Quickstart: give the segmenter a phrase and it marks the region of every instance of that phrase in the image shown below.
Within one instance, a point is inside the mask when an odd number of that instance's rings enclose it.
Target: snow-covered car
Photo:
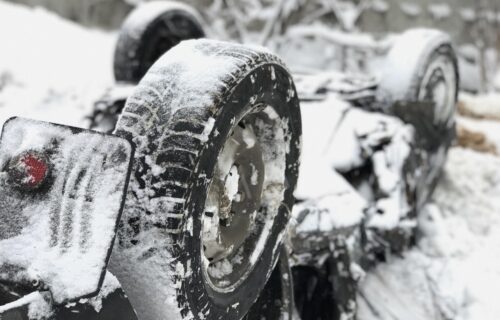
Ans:
[[[205,34],[195,11],[187,6],[153,1],[133,11],[122,29],[115,54],[115,75],[118,85],[98,105],[90,126],[105,133],[16,118],[4,124],[0,146],[0,319],[66,319],[138,320],[179,319],[355,319],[356,309],[356,283],[373,264],[405,249],[415,241],[418,214],[431,195],[454,136],[454,115],[458,84],[457,61],[448,36],[435,30],[412,30],[400,36],[389,48],[379,79],[331,72],[292,73],[277,56],[264,49],[200,38]]]

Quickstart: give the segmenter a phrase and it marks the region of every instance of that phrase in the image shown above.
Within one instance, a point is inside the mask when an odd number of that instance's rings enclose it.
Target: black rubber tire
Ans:
[[[417,156],[419,162],[424,166],[427,176],[422,177],[417,183],[417,210],[420,210],[425,203],[429,201],[436,187],[445,164],[448,151],[454,141],[456,134],[456,122],[455,117],[456,109],[456,105],[458,98],[459,84],[458,61],[454,50],[450,43],[440,45],[435,49],[429,58],[426,68],[435,60],[441,58],[447,59],[454,69],[456,82],[453,90],[454,106],[453,111],[447,119],[443,123],[434,119],[434,111],[430,117],[429,122],[435,125],[432,131],[426,128],[423,123],[415,126],[417,135],[416,148],[412,152],[421,151]],[[425,98],[423,102],[433,102],[429,98]],[[432,173],[432,178],[427,178],[434,169],[437,173]],[[442,157],[438,157],[438,153],[442,153]],[[419,90],[417,97],[422,94]]]
[[[114,55],[114,74],[117,82],[138,83],[155,61],[166,52],[183,40],[196,39],[206,36],[195,9],[180,3],[165,1],[151,1],[140,5],[132,11],[123,24],[121,28]]]
[[[258,299],[253,305],[248,313],[244,318],[244,320],[260,320],[264,319],[273,320],[293,320],[294,304],[292,272],[290,266],[288,253],[286,252],[286,248],[283,248],[278,263],[266,285],[260,295]]]
[[[241,319],[256,300],[270,276],[279,254],[281,243],[294,201],[293,193],[297,182],[301,131],[299,102],[292,78],[280,60],[271,54],[239,45],[207,40],[195,40],[183,42],[164,55],[149,71],[128,100],[114,133],[134,141],[136,147],[134,171],[124,212],[110,266],[122,284],[141,319]],[[242,114],[258,110],[261,105],[271,106],[276,114],[276,120],[286,124],[284,140],[288,148],[283,152],[285,187],[283,200],[275,214],[263,251],[244,281],[230,292],[219,292],[210,287],[202,271],[201,222],[208,190],[219,153]],[[155,175],[160,167],[162,174]]]
[[[386,72],[378,89],[378,95],[388,106],[388,112],[413,125],[415,129],[415,142],[405,168],[405,174],[409,189],[407,193],[413,200],[415,215],[430,198],[439,180],[440,174],[445,163],[448,150],[451,146],[455,136],[455,110],[459,87],[458,60],[449,37],[440,31],[428,29],[415,29],[403,33],[393,46],[387,57],[385,68]],[[438,68],[433,64],[443,61],[452,71],[446,76],[442,76],[451,97],[453,105],[445,119],[441,121],[435,120],[436,106],[431,98],[423,91],[425,86],[431,82],[424,77],[431,68]],[[412,107],[412,102],[428,102],[429,109],[425,110],[420,106]],[[413,61],[410,66],[404,66],[406,59]],[[409,52],[410,59],[400,53]],[[415,46],[414,50],[409,50],[408,46]],[[422,173],[416,175],[417,171]],[[400,83],[401,87],[396,86]]]

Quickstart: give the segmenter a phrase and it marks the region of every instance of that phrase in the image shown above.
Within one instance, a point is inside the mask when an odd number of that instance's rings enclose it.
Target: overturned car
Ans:
[[[356,283],[371,266],[412,245],[417,237],[417,216],[432,194],[454,136],[454,116],[458,81],[457,62],[449,37],[435,30],[412,30],[401,35],[388,47],[379,77],[347,75],[332,72],[292,73],[277,56],[267,50],[201,38],[205,35],[195,12],[186,6],[154,1],[138,8],[126,21],[118,42],[115,58],[116,87],[98,104],[89,124],[94,131],[17,118],[5,123],[0,144],[0,319],[289,319],[354,319],[356,314]]]

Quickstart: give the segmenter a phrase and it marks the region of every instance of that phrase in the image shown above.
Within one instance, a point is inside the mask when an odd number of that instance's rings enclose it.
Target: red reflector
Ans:
[[[49,170],[49,166],[48,162],[44,156],[36,152],[29,152],[22,154],[11,161],[9,168],[9,174],[13,182],[19,186],[34,189],[41,185],[45,180],[48,175]]]
[[[43,182],[47,174],[48,170],[48,166],[46,162],[35,155],[31,154],[27,154],[19,160],[25,165],[25,173],[26,171],[25,184],[26,184],[32,187],[36,186]]]

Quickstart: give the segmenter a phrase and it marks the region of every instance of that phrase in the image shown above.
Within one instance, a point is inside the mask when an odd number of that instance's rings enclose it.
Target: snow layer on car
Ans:
[[[497,319],[500,312],[497,296],[497,292],[500,285],[500,262],[498,251],[500,244],[500,237],[497,231],[500,226],[499,214],[500,210],[500,175],[499,171],[500,161],[497,157],[460,148],[451,148],[443,177],[438,185],[431,204],[423,212],[420,221],[421,238],[416,247],[404,254],[403,258],[395,258],[387,263],[381,264],[361,282],[359,320],[379,320],[398,319],[413,320],[436,319],[461,319],[465,320],[486,319]]]
[[[311,225],[305,222],[299,228],[309,231],[316,226],[318,221],[322,221],[321,230],[332,230],[336,227],[349,227],[360,223],[368,204],[369,197],[363,198],[338,172],[346,172],[360,167],[371,159],[380,190],[388,196],[381,199],[375,204],[384,214],[376,215],[371,218],[369,225],[373,227],[387,229],[394,227],[405,213],[408,205],[402,195],[404,194],[403,173],[402,167],[410,151],[410,145],[413,139],[413,129],[396,118],[355,108],[333,96],[323,102],[302,103],[303,149],[297,189],[295,193],[296,198],[306,201],[295,206],[293,211],[295,217],[308,208],[317,213],[321,212],[321,218],[310,217]]]
[[[36,191],[24,191],[17,189],[10,183],[8,175],[5,171],[0,173],[0,187],[2,191],[0,201],[0,278],[4,280],[26,282],[39,281],[49,289],[55,302],[60,303],[80,298],[96,292],[100,284],[114,236],[118,216],[122,202],[131,151],[129,143],[120,138],[85,132],[73,134],[71,129],[34,121],[21,119],[14,119],[5,124],[0,147],[0,167],[4,169],[12,158],[26,151],[32,150],[37,151],[50,150],[55,152],[50,157],[50,180],[47,185]]]
[[[332,146],[332,139],[335,135],[343,118],[343,114],[349,110],[349,104],[337,99],[329,99],[328,101],[317,103],[302,103],[301,111],[303,130],[303,148],[298,181],[295,197],[306,201],[294,206],[293,213],[295,219],[304,209],[315,207],[317,212],[326,210],[328,214],[316,217],[311,216],[298,227],[298,231],[311,231],[318,228],[318,221],[321,229],[331,231],[336,227],[354,225],[361,221],[366,202],[352,187],[349,183],[336,172],[331,158],[327,158]],[[361,162],[360,155],[348,141],[341,152],[337,153],[341,159],[351,163]],[[349,207],[349,203],[354,204]]]
[[[385,65],[379,75],[380,79],[379,89],[382,99],[389,99],[390,101],[407,100],[414,100],[416,97],[407,96],[415,85],[420,85],[414,83],[416,76],[423,76],[422,72],[423,64],[426,63],[425,59],[427,55],[439,45],[450,42],[449,36],[439,31],[432,29],[411,29],[398,36],[394,43],[385,60]],[[448,67],[443,70],[448,70]]]
[[[170,253],[168,234],[178,234],[184,231],[192,232],[193,216],[183,216],[174,210],[174,206],[186,202],[184,197],[167,197],[152,198],[148,187],[142,188],[133,178],[124,213],[124,221],[142,214],[139,223],[140,232],[131,239],[126,230],[119,232],[119,238],[125,246],[116,246],[111,259],[110,268],[119,279],[141,318],[146,319],[157,319],[162,318],[179,319],[179,312],[177,290],[192,271],[189,262],[185,265],[180,261],[174,261]],[[230,76],[240,72],[242,77],[253,69],[248,60],[240,58],[238,54],[230,57],[227,53],[228,43],[204,39],[184,41],[164,54],[151,68],[138,85],[137,91],[127,100],[127,105],[145,106],[150,107],[163,103],[164,107],[153,111],[161,118],[167,111],[169,115],[188,111],[191,119],[204,119],[206,110],[211,110],[219,97],[213,95],[222,91],[232,80]],[[253,129],[262,132],[262,139],[271,139],[282,142],[276,147],[263,148],[263,159],[266,164],[266,176],[269,189],[264,195],[262,202],[270,207],[269,212],[276,212],[282,201],[284,192],[283,187],[286,155],[289,151],[289,132],[287,119],[281,119],[271,106],[263,110],[270,119],[274,119],[281,130],[274,130],[262,121],[258,121]],[[152,136],[136,131],[138,126],[123,129],[134,138],[137,148],[136,155],[149,154],[163,138],[171,133],[169,124],[158,123],[152,116],[148,123],[148,129],[160,131],[157,142]],[[218,135],[214,131],[215,117],[204,122],[205,130],[200,134],[185,133],[185,135],[210,144],[209,135]],[[183,220],[182,228],[165,230],[151,227],[158,219],[166,219],[171,217]],[[256,252],[261,252],[273,227],[273,223],[266,223],[256,246]],[[266,60],[262,58],[262,64],[281,63],[273,56],[268,56]],[[148,170],[142,179],[149,181],[159,170]],[[249,49],[237,44],[232,44],[231,50],[241,50],[244,54]],[[158,83],[166,83],[164,92],[157,92]],[[286,93],[290,99],[295,96],[295,90],[290,90]],[[268,55],[268,50],[261,48],[253,48],[257,51]],[[158,153],[151,155],[152,163],[156,163]],[[157,287],[160,282],[161,289],[151,293],[150,288]],[[258,260],[258,255],[249,258],[252,263]],[[139,93],[146,90],[152,94],[147,96]],[[250,104],[258,97],[249,97]],[[129,115],[126,107],[122,117]],[[271,78],[275,70],[270,67]],[[224,272],[225,266],[221,265],[220,271]],[[191,319],[193,315],[188,315],[184,319]],[[233,118],[233,125],[239,119]],[[130,246],[131,240],[137,243]]]

